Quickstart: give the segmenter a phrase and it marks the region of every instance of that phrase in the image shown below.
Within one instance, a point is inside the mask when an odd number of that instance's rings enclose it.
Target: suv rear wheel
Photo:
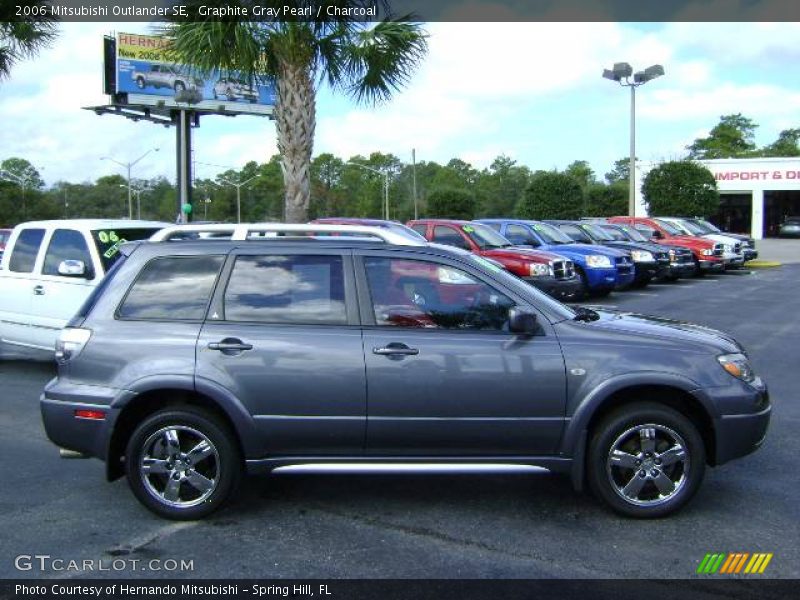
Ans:
[[[199,519],[217,510],[234,492],[241,478],[242,470],[242,459],[234,437],[220,420],[208,411],[189,406],[159,411],[146,419],[136,428],[129,441],[126,452],[126,475],[134,495],[149,509],[160,516],[178,520]]]
[[[631,517],[646,518],[663,517],[680,509],[696,492],[703,478],[706,460],[704,444],[696,426],[685,416],[672,408],[656,403],[643,402],[626,406],[613,412],[603,419],[595,429],[590,443],[587,470],[590,487],[596,495],[617,512]]]

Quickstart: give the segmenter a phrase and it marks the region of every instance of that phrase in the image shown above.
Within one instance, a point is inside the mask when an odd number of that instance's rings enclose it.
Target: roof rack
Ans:
[[[371,241],[375,240],[394,245],[411,246],[425,246],[427,242],[384,228],[370,226],[352,225],[317,224],[253,223],[247,224],[233,224],[173,225],[160,230],[150,237],[150,241],[157,242],[184,239],[190,236],[194,239],[226,239],[234,241],[263,240],[273,239],[284,240],[288,238],[311,239],[329,238],[336,235],[357,236],[362,239],[367,238]]]

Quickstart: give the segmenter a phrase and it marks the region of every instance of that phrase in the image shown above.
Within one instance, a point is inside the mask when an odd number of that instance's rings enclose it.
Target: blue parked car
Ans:
[[[627,252],[605,247],[576,243],[556,227],[538,221],[503,219],[480,219],[476,221],[490,226],[516,245],[533,247],[539,249],[558,253],[572,260],[581,280],[584,296],[591,294],[598,296],[608,295],[612,290],[630,286],[634,279],[635,274],[632,260]]]

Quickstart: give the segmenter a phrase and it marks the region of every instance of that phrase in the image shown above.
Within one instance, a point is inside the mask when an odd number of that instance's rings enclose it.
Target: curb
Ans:
[[[782,266],[782,263],[777,261],[755,260],[747,262],[746,265],[749,268],[772,268]]]

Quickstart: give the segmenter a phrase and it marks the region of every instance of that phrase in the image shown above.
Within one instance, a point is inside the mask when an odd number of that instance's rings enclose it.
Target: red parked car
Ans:
[[[693,252],[697,275],[709,272],[724,272],[725,265],[723,255],[723,244],[704,238],[682,234],[679,230],[665,221],[644,217],[617,216],[609,218],[606,222],[631,225],[647,237],[652,239],[660,244],[689,248]]]
[[[490,227],[482,224],[468,221],[436,219],[423,219],[408,222],[407,225],[431,242],[453,246],[467,250],[481,256],[498,262],[510,272],[559,300],[579,299],[581,292],[581,283],[575,272],[574,265],[571,260],[554,253],[517,247]]]

